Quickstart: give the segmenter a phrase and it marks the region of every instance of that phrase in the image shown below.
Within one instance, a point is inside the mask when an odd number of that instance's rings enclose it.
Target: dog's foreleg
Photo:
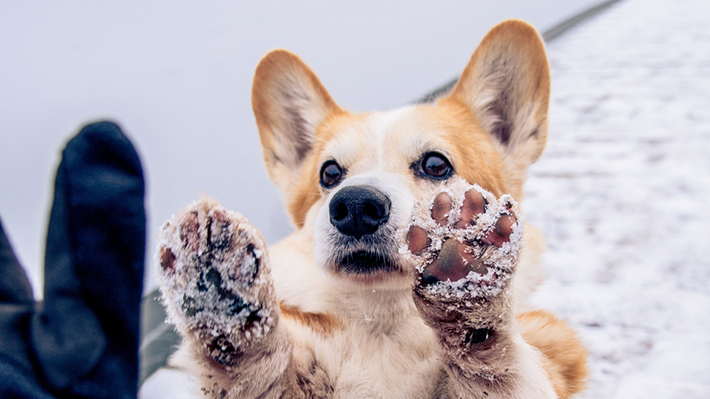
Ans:
[[[419,270],[413,293],[415,303],[424,319],[437,332],[448,374],[447,391],[450,398],[553,398],[557,397],[543,363],[541,354],[525,342],[519,334],[514,316],[511,284],[522,239],[522,225],[514,201],[508,195],[498,199],[484,190],[461,181],[448,186],[431,200],[417,205],[407,237],[407,248]]]
[[[280,321],[279,305],[274,292],[264,239],[241,215],[227,211],[212,199],[204,198],[185,209],[176,218],[165,223],[160,234],[157,256],[161,266],[157,277],[170,320],[184,339],[179,356],[183,358],[183,366],[199,378],[203,392],[209,396],[224,398],[280,397],[291,386],[293,341],[290,334]]]

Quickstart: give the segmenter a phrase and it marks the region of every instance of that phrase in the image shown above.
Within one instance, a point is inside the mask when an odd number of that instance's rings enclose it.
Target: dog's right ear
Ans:
[[[272,179],[286,195],[294,184],[303,162],[314,147],[318,127],[331,115],[341,111],[311,69],[297,55],[285,50],[273,50],[262,59],[257,67],[252,88],[252,105],[261,139],[266,166]]]
[[[542,39],[533,27],[521,20],[509,20],[501,23],[492,29],[484,38],[472,56],[450,96],[468,107],[475,115],[482,127],[495,142],[503,157],[513,169],[522,170],[539,158],[545,146],[547,135],[547,115],[550,92],[550,73]]]

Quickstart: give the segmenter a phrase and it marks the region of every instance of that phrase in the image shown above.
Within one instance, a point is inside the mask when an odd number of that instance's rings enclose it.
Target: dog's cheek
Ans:
[[[391,198],[392,208],[390,218],[390,222],[397,236],[396,239],[398,243],[402,244],[405,242],[409,221],[412,215],[415,199],[414,195],[408,190],[401,189],[387,194]]]
[[[325,270],[328,264],[333,261],[328,257],[330,257],[333,251],[331,238],[333,233],[334,228],[330,222],[330,217],[328,209],[329,197],[320,207],[315,218],[313,227],[314,233],[314,254],[317,265],[321,270]]]

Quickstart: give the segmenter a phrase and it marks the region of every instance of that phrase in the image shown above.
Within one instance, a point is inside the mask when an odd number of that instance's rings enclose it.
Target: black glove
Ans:
[[[29,283],[0,226],[0,397],[37,398],[135,398],[137,393],[139,316],[145,249],[144,181],[139,157],[130,142],[114,123],[101,122],[85,126],[66,146],[58,169],[46,245],[44,302],[34,303]]]

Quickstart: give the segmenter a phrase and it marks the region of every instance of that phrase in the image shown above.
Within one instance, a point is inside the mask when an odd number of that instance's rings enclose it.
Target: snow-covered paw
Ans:
[[[508,195],[503,195],[500,199],[478,186],[473,186],[461,179],[457,179],[431,198],[415,205],[415,211],[408,230],[405,252],[410,255],[418,270],[414,291],[415,302],[424,318],[431,324],[465,321],[470,340],[486,340],[491,329],[508,320],[511,303],[509,288],[516,266],[518,253],[522,243],[523,226],[514,200]]]
[[[211,357],[223,364],[230,364],[249,346],[270,332],[278,318],[278,311],[269,274],[265,243],[258,232],[239,214],[225,210],[214,199],[204,198],[184,209],[175,219],[165,222],[161,230],[156,257],[159,264],[158,279],[169,319],[182,334],[194,337]]]

